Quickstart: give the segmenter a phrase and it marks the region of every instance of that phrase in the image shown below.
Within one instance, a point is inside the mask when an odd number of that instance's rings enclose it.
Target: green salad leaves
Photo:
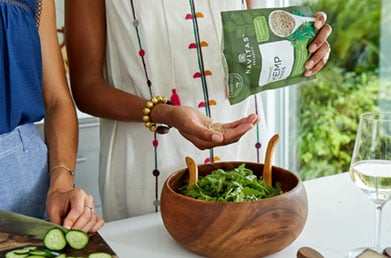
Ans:
[[[284,193],[281,188],[281,184],[277,182],[274,187],[266,185],[266,184],[262,178],[258,178],[254,175],[252,170],[245,168],[245,164],[241,164],[240,166],[231,171],[225,171],[222,169],[213,170],[210,174],[203,177],[199,176],[198,182],[188,189],[186,184],[179,189],[179,192],[184,195],[197,199],[209,201],[226,202],[236,202],[251,201],[268,198]]]

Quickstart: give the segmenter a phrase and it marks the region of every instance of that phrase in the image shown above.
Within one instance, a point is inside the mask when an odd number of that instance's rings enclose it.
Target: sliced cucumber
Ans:
[[[35,246],[28,246],[30,247],[26,247],[19,249],[17,249],[13,250],[14,253],[19,255],[28,254],[30,254],[28,253],[32,250],[34,250],[38,248]]]
[[[104,252],[95,252],[97,253],[92,253],[87,257],[90,258],[111,258],[113,257],[109,254]]]
[[[5,257],[8,258],[29,258],[34,257],[32,258],[43,257],[48,258],[59,257],[60,253],[44,248],[46,249],[40,249],[36,246],[31,246],[33,247],[27,247],[19,249],[15,249],[7,253]],[[67,256],[63,257],[64,258]]]
[[[33,250],[29,251],[29,255],[35,255],[47,257],[56,257],[61,254],[58,252],[47,249],[35,249],[37,250]]]
[[[64,232],[59,228],[53,228],[49,230],[44,237],[43,241],[46,248],[57,251],[64,249],[67,243],[65,237]]]
[[[5,256],[5,258],[24,258],[28,256],[30,254],[26,253],[28,254],[17,254],[13,251],[9,251],[11,252],[7,252]]]
[[[27,257],[30,253],[31,250],[34,250],[38,248],[34,246],[28,246],[30,247],[26,247],[12,250],[12,251],[6,253],[5,258],[23,258]]]
[[[56,257],[60,258],[64,258],[68,257],[65,254],[57,252],[63,250],[67,244],[74,249],[80,250],[87,246],[89,239],[89,235],[83,231],[74,229],[70,230],[65,234],[60,228],[55,227],[49,230],[44,237],[43,241],[45,248],[39,248],[36,246],[26,247],[12,250],[6,253],[5,258],[51,258]],[[111,257],[111,255],[104,253],[95,253],[93,258],[102,258]]]
[[[89,241],[89,236],[86,232],[79,230],[70,230],[66,233],[65,238],[66,240],[69,245],[70,246],[75,249],[79,250],[82,249],[87,246],[87,245]]]

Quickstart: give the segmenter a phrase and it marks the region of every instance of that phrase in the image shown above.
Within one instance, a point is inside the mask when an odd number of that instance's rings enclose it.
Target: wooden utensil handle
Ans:
[[[272,158],[274,150],[279,140],[279,135],[277,134],[275,134],[269,141],[268,143],[265,157],[265,161],[263,173],[263,178],[266,184],[270,186],[272,185]]]
[[[189,172],[189,181],[188,188],[191,188],[194,183],[195,185],[198,181],[198,168],[194,160],[190,157],[185,157],[185,159]]]

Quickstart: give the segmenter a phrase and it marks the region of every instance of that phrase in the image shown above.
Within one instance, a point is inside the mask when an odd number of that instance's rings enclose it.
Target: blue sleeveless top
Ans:
[[[45,111],[42,94],[42,63],[40,41],[37,25],[38,26],[40,7],[40,0],[0,0],[0,134],[9,132],[19,125],[40,121],[44,116]]]

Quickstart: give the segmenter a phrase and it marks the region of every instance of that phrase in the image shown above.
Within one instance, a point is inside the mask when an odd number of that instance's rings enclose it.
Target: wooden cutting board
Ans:
[[[95,234],[90,234],[89,242],[87,246],[81,250],[75,250],[68,246],[61,252],[67,255],[71,256],[84,257],[88,257],[89,254],[96,252],[105,252],[112,255],[113,258],[118,258],[118,257],[111,248],[98,233],[93,233]],[[43,241],[41,240],[29,238],[24,236],[12,235],[5,233],[0,232],[0,257],[5,257],[6,253],[14,249],[22,248],[28,246],[32,246],[43,247]]]

